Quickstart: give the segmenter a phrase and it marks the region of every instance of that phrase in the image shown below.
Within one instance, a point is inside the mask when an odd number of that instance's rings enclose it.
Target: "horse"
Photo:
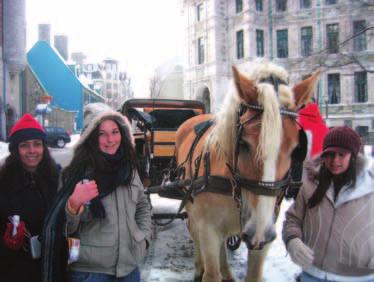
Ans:
[[[271,241],[275,240],[275,213],[277,197],[289,182],[291,155],[298,145],[300,128],[296,120],[298,110],[310,102],[319,75],[316,73],[292,87],[288,85],[288,75],[285,69],[272,63],[257,64],[249,73],[232,66],[233,78],[221,109],[216,115],[209,114],[199,115],[184,122],[178,129],[176,135],[176,159],[180,178],[193,180],[184,190],[190,191],[190,199],[185,206],[188,217],[187,227],[194,243],[194,258],[195,268],[194,281],[212,282],[223,281],[235,281],[227,260],[226,239],[230,236],[239,234],[248,247],[248,264],[246,281],[257,282],[262,280],[263,264]],[[211,123],[199,135],[195,128],[205,123]]]

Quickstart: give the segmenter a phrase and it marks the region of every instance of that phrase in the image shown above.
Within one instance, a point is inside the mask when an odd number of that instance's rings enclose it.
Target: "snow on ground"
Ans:
[[[193,252],[193,243],[186,227],[186,221],[178,219],[166,227],[154,226],[154,237],[153,242],[149,248],[149,252],[142,267],[142,281],[153,282],[179,282],[192,281],[194,273]],[[276,226],[278,235],[277,239],[274,241],[266,259],[264,269],[264,282],[287,282],[294,281],[294,275],[300,272],[300,268],[293,263],[288,256],[281,238],[281,230],[285,212],[292,202],[284,201],[278,221]],[[239,249],[233,252],[228,253],[230,265],[233,273],[238,281],[244,281],[247,268],[247,248],[243,242]],[[178,209],[179,201],[162,198],[153,194],[151,200],[154,207],[153,213],[174,212]]]
[[[72,134],[71,136],[70,134],[71,140],[71,142],[67,144],[66,145],[67,148],[71,148],[76,144],[80,137],[80,134]]]
[[[0,157],[6,156],[8,153],[8,143],[2,142],[0,142]]]

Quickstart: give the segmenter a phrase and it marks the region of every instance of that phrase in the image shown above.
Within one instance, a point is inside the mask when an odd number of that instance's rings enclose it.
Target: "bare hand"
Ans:
[[[77,183],[72,194],[69,199],[69,203],[71,208],[73,208],[76,212],[84,203],[88,202],[94,198],[98,196],[99,193],[98,188],[96,182],[93,180],[84,183],[78,182],[80,183]]]

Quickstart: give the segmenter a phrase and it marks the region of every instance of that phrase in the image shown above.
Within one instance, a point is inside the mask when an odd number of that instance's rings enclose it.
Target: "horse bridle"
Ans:
[[[234,151],[233,166],[227,163],[227,165],[232,175],[232,180],[233,192],[235,199],[240,199],[241,195],[241,189],[249,190],[254,193],[259,195],[276,196],[280,195],[283,189],[288,186],[291,180],[290,174],[290,170],[286,173],[285,177],[281,180],[275,181],[259,181],[246,178],[241,175],[238,169],[238,160],[239,154],[240,142],[244,127],[259,116],[260,116],[264,109],[261,105],[253,105],[249,104],[241,103],[238,112],[236,126],[237,132]],[[280,114],[288,116],[295,120],[296,120],[298,113],[287,109],[280,109]],[[240,120],[241,116],[249,109],[253,110],[256,112],[242,123]]]

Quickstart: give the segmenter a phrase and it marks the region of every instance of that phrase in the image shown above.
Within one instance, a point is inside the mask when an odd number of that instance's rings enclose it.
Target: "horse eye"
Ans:
[[[247,152],[250,148],[249,144],[243,140],[241,140],[240,139],[239,144],[241,150],[247,150]]]

